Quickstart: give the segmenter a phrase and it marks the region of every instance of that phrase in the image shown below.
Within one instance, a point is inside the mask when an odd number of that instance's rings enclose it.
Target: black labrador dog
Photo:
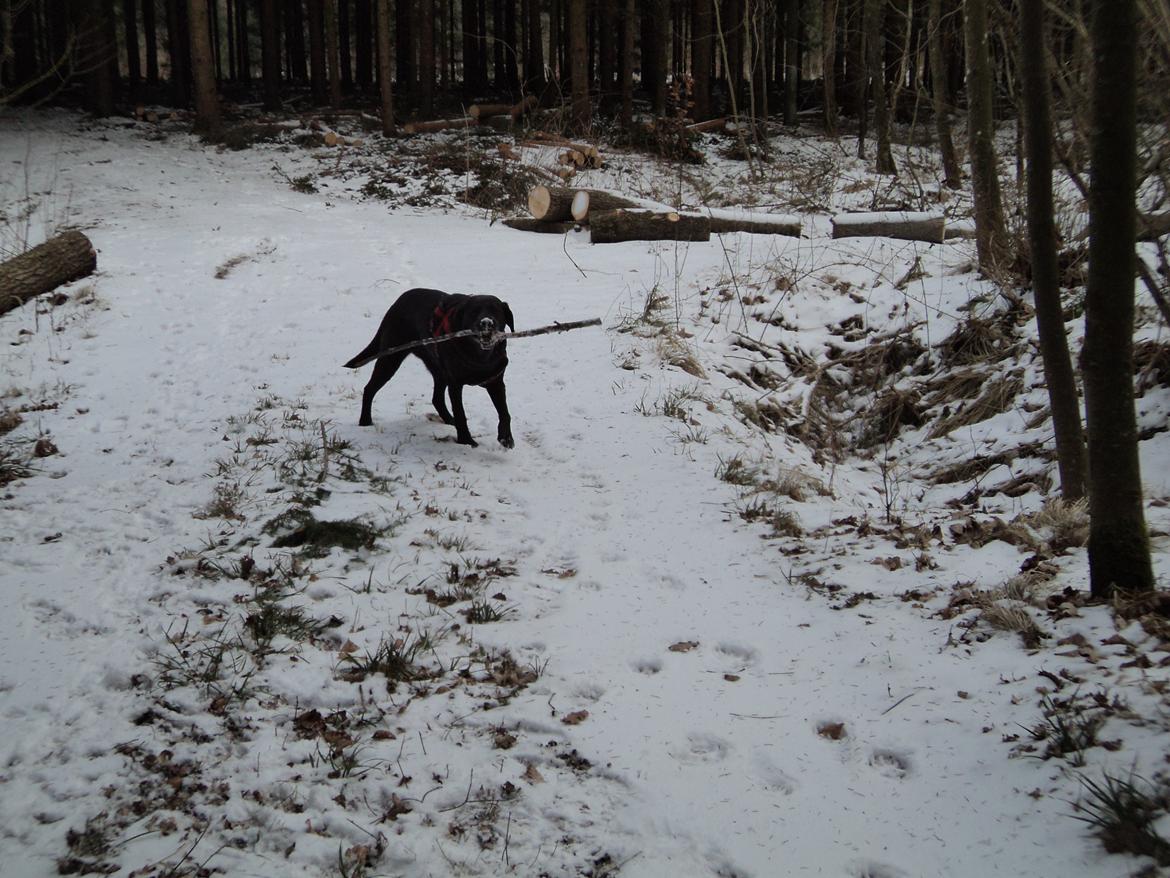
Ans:
[[[462,397],[464,385],[479,385],[486,389],[499,415],[498,440],[506,449],[514,446],[503,378],[508,363],[505,340],[495,337],[506,327],[514,330],[514,319],[508,305],[495,296],[450,294],[435,290],[416,288],[404,292],[388,310],[374,338],[366,348],[344,365],[348,368],[357,368],[376,358],[375,368],[364,390],[359,426],[372,425],[371,404],[376,394],[394,375],[409,353],[422,360],[434,380],[433,404],[442,421],[457,428],[457,443],[476,446],[468,428]],[[435,344],[424,345],[378,358],[379,351],[418,340],[436,338],[462,330],[474,330],[474,335]],[[452,411],[448,410],[443,396],[449,389]]]

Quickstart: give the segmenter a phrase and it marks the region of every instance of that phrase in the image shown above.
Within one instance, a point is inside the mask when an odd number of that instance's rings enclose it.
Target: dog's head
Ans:
[[[508,304],[497,297],[488,295],[476,295],[470,297],[460,310],[460,322],[464,328],[475,330],[477,334],[475,338],[482,350],[490,351],[503,341],[497,336],[506,329],[514,330],[514,319]]]

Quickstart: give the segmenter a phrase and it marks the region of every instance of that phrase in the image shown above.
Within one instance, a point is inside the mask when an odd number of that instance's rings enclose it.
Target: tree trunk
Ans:
[[[351,93],[353,89],[353,68],[351,46],[351,33],[350,0],[338,0],[337,20],[339,47],[339,57],[341,76],[341,87],[343,93]]]
[[[220,116],[211,49],[209,12],[206,0],[188,0],[188,7],[192,71],[194,84],[195,114],[194,131],[209,137],[217,135],[221,126]]]
[[[784,44],[784,90],[785,94],[784,115],[784,125],[791,127],[797,124],[799,72],[798,58],[799,52],[799,0],[784,0],[783,8],[784,12],[783,24]]]
[[[317,106],[327,103],[328,95],[324,25],[324,13],[323,8],[325,0],[308,0],[307,7],[310,53],[310,76],[312,100]]]
[[[414,50],[416,24],[414,18],[416,11],[416,4],[399,0],[395,5],[395,21],[394,48],[397,86],[399,94],[414,94],[416,77],[415,54]]]
[[[78,62],[86,80],[86,106],[94,116],[103,117],[112,115],[114,110],[114,84],[110,74],[110,60],[112,48],[109,43],[109,32],[105,4],[100,0],[84,0],[78,26],[79,39]]]
[[[733,210],[713,210],[706,211],[705,215],[709,219],[711,232],[715,234],[741,232],[756,234],[776,235],[792,237],[800,237],[802,233],[802,223],[800,217],[794,216],[772,215]]]
[[[867,30],[866,43],[870,86],[874,107],[874,125],[876,140],[876,173],[892,175],[897,173],[890,145],[891,132],[890,111],[887,98],[886,67],[882,50],[886,0],[867,0]]]
[[[242,83],[251,83],[251,61],[248,16],[248,0],[236,0],[237,19],[236,28],[238,59],[237,63],[238,77]]]
[[[951,109],[943,45],[941,14],[942,0],[929,0],[927,29],[932,101],[935,125],[943,168],[945,185],[952,190],[959,190],[963,184],[952,134],[950,115]],[[1042,43],[1032,47],[1024,46],[1023,54],[1035,51],[1043,51]]]
[[[625,0],[625,9],[623,26],[622,65],[622,104],[621,123],[623,128],[628,132],[632,130],[633,116],[633,72],[635,37],[634,29],[636,19],[635,0]]]
[[[461,0],[462,24],[462,51],[464,96],[470,100],[477,96],[480,89],[477,75],[478,65],[478,43],[476,37],[479,25],[476,20],[477,16],[477,3],[473,0]]]
[[[404,126],[405,134],[426,133],[452,129],[476,127],[479,120],[469,117],[412,122]]]
[[[0,315],[20,306],[32,298],[52,290],[61,285],[93,273],[96,268],[96,254],[90,240],[80,232],[71,231],[55,237],[0,265]]]
[[[669,0],[650,0],[653,10],[651,18],[654,47],[652,58],[652,68],[643,67],[643,75],[647,77],[651,89],[653,113],[657,116],[665,116],[667,101],[667,51],[669,44]]]
[[[695,0],[692,49],[693,56],[694,102],[693,118],[698,122],[709,120],[713,114],[710,87],[713,61],[712,0]]]
[[[435,60],[435,32],[434,25],[435,19],[434,0],[422,0],[418,4],[419,28],[419,69],[417,74],[419,89],[419,105],[421,114],[428,117],[434,114]]]
[[[281,57],[279,9],[278,0],[260,0],[262,54],[263,108],[269,112],[279,110],[281,106]]]
[[[1001,198],[994,141],[993,84],[988,48],[987,0],[966,0],[965,35],[967,60],[968,130],[978,259],[981,270],[990,271],[1007,260],[1008,243]]]
[[[1043,0],[1020,0],[1020,70],[1023,90],[1027,163],[1027,210],[1034,296],[1039,339],[1054,429],[1062,496],[1067,501],[1083,498],[1087,463],[1076,383],[1068,346],[1060,293],[1056,230],[1053,213],[1050,95],[1045,50]]]
[[[852,237],[881,237],[942,243],[945,238],[945,221],[941,214],[910,212],[890,212],[886,213],[865,213],[836,215],[832,220],[834,239]]]
[[[525,87],[530,93],[539,94],[543,92],[544,84],[544,62],[541,14],[541,6],[538,0],[529,0],[528,9],[527,38],[527,44],[524,67]]]
[[[128,77],[127,83],[131,96],[136,96],[141,82],[141,59],[139,49],[139,35],[137,21],[137,0],[123,0],[123,8],[124,30]],[[147,4],[154,0],[145,0]]]
[[[824,105],[823,114],[826,137],[836,137],[838,125],[835,80],[836,58],[836,21],[838,0],[823,0],[822,15],[822,55],[823,97]]]
[[[153,86],[157,85],[159,80],[157,34],[157,21],[155,5],[155,0],[144,0],[142,5],[143,27],[146,57],[146,84]]]
[[[573,192],[570,210],[571,217],[578,222],[587,222],[592,213],[628,208],[637,208],[642,206],[636,202],[621,196],[599,190],[578,189]]]
[[[355,62],[355,85],[364,92],[369,88],[372,80],[372,63],[370,23],[371,19],[371,7],[370,0],[355,0],[354,19],[352,28],[354,40]]]
[[[710,220],[702,216],[632,210],[615,210],[598,212],[590,216],[590,243],[615,243],[629,241],[644,241],[667,240],[704,242],[710,239]]]
[[[1091,594],[1098,599],[1108,599],[1116,592],[1144,592],[1154,590],[1148,535],[1144,518],[1134,399],[1132,338],[1134,327],[1136,140],[1136,46],[1138,42],[1135,0],[1114,0],[1097,5],[1093,18],[1094,84],[1092,97],[1091,174],[1089,197],[1089,267],[1086,297],[1083,366],[1088,437],[1090,530],[1089,558]]]
[[[388,136],[394,134],[393,96],[390,21],[390,0],[376,0],[376,28],[378,79],[381,101],[382,133]]]
[[[323,0],[323,12],[329,88],[329,98],[330,106],[334,109],[340,108],[342,98],[338,32],[337,21],[337,8],[338,0]]]
[[[573,128],[580,134],[587,134],[591,126],[591,111],[588,74],[587,13],[586,0],[569,0],[569,36],[571,63],[572,119]]]
[[[305,14],[303,0],[285,0],[285,15],[288,76],[290,80],[302,84],[309,80],[309,71],[304,34]]]

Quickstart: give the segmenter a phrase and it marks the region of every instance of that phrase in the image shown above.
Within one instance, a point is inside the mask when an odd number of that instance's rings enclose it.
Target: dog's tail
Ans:
[[[344,368],[357,369],[377,358],[379,351],[379,335],[375,335],[374,339],[365,348],[349,361],[344,364]]]

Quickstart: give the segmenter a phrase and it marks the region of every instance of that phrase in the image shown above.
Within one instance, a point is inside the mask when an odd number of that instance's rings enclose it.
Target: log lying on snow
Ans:
[[[572,208],[574,193],[572,189],[539,185],[530,190],[528,198],[528,208],[534,219],[545,222],[560,222],[573,219]]]
[[[474,127],[478,124],[478,119],[470,117],[450,119],[406,123],[404,130],[406,134],[425,133],[451,129]]]
[[[562,234],[579,228],[576,222],[568,221],[547,222],[526,217],[509,218],[502,221],[505,226],[522,231],[555,234]]]
[[[630,208],[644,207],[644,205],[622,196],[600,190],[588,189],[575,189],[570,209],[571,216],[579,222],[586,222],[591,212],[596,212]]]
[[[493,116],[508,116],[514,121],[527,112],[535,108],[538,102],[534,95],[529,95],[516,104],[473,104],[468,109],[468,116],[480,120]]]
[[[721,210],[711,209],[705,214],[709,217],[711,233],[741,232],[798,237],[802,235],[802,222],[799,216],[785,215],[773,215],[734,210]]]
[[[686,127],[688,131],[695,132],[699,132],[720,131],[724,129],[728,120],[724,117],[688,124]]]
[[[674,240],[679,241],[708,241],[710,237],[710,219],[704,216],[679,214],[674,212],[661,212],[628,209],[623,210],[599,211],[590,215],[590,229],[591,243],[614,243],[628,241]]]
[[[55,237],[0,265],[0,315],[10,311],[37,296],[50,291],[63,284],[91,274],[96,268],[96,253],[89,239],[79,231],[70,231]]]
[[[844,214],[833,217],[833,238],[862,237],[884,237],[942,243],[945,235],[945,220],[941,214],[922,212],[881,212],[873,213]]]

